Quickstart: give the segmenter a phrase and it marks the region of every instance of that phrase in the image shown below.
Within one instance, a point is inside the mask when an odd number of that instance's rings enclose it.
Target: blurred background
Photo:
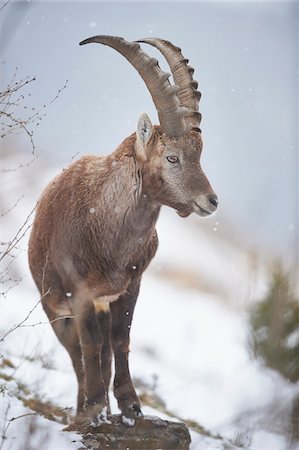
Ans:
[[[80,47],[80,40],[100,33],[121,36],[130,41],[146,37],[162,37],[179,46],[194,68],[202,95],[200,106],[204,144],[202,165],[220,200],[219,212],[203,221],[197,217],[182,219],[165,207],[158,225],[160,244],[157,256],[144,278],[133,329],[131,363],[139,390],[151,413],[196,421],[200,426],[192,428],[193,450],[220,448],[241,448],[283,450],[296,447],[299,437],[299,406],[298,214],[298,2],[110,2],[0,1],[0,107],[1,129],[0,152],[1,329],[7,363],[2,363],[3,381],[20,367],[8,386],[10,401],[20,379],[27,381],[33,395],[56,402],[59,407],[75,405],[75,382],[67,355],[57,345],[50,327],[18,326],[34,307],[28,318],[29,325],[46,322],[40,306],[34,308],[39,298],[28,270],[26,251],[33,208],[47,182],[75,159],[89,153],[102,155],[110,153],[135,130],[139,113],[145,110],[156,124],[157,115],[149,93],[139,75],[123,57],[110,48],[96,44]],[[143,45],[144,50],[158,58],[162,69],[169,70],[161,55],[151,47]],[[38,416],[38,429],[44,429],[43,443],[50,425]],[[58,439],[55,448],[75,448]],[[20,399],[15,399],[10,411],[21,409]],[[2,409],[4,429],[10,415]]]
[[[298,244],[295,231],[298,218],[296,206],[298,162],[296,152],[297,140],[298,62],[298,2],[199,2],[187,3],[165,2],[161,3],[125,2],[10,2],[2,13],[0,42],[1,60],[1,84],[8,83],[17,66],[19,77],[35,76],[37,81],[30,86],[31,104],[36,108],[48,102],[68,79],[68,86],[57,102],[47,109],[47,120],[42,121],[35,138],[36,144],[46,157],[59,168],[69,163],[73,155],[89,153],[105,154],[110,152],[128,135],[134,131],[139,113],[145,110],[156,123],[157,115],[150,96],[140,77],[123,57],[111,49],[98,45],[79,47],[78,43],[83,39],[96,34],[108,34],[122,36],[129,40],[152,36],[165,38],[180,46],[194,68],[202,95],[200,108],[203,116],[202,127],[204,142],[203,165],[220,198],[220,206],[218,233],[228,224],[235,238],[250,247],[259,247],[272,255],[282,254],[284,258],[294,259]],[[161,66],[167,70],[162,57],[157,54],[161,62]],[[147,45],[146,52],[153,54],[154,50]]]

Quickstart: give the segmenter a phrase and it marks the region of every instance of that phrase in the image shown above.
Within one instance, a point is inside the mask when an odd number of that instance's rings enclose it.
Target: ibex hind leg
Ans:
[[[112,328],[111,333],[115,364],[114,394],[118,402],[118,406],[121,411],[124,423],[128,425],[134,425],[134,418],[142,415],[140,403],[132,383],[130,374],[128,357],[129,351],[130,331],[135,304],[139,293],[140,278],[132,281],[125,294],[121,295],[118,300],[110,304],[112,316]]]
[[[68,315],[68,306],[62,293],[51,293],[44,297],[42,301],[44,309],[48,317],[54,331],[58,339],[68,352],[70,356],[76,375],[78,384],[77,407],[77,415],[79,415],[83,412],[85,403],[85,388],[84,371],[82,361],[82,355],[79,338],[74,318],[71,318],[71,310]],[[62,314],[62,306],[65,302],[65,314]]]

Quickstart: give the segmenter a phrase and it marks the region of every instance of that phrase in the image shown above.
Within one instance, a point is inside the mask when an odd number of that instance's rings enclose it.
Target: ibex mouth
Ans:
[[[190,211],[190,209],[186,210],[178,210],[176,211],[179,216],[183,218],[187,217],[194,211]]]
[[[194,212],[198,215],[202,217],[206,217],[212,214],[213,211],[209,211],[206,209],[205,209],[195,202],[194,205]]]
[[[209,211],[198,204],[199,203],[194,202],[193,205],[193,207],[187,207],[176,210],[177,213],[180,217],[185,218],[187,217],[194,212],[196,214],[202,217],[205,217],[211,215],[213,211]]]

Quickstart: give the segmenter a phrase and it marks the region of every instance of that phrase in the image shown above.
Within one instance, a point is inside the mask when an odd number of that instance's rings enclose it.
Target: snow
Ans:
[[[181,419],[196,421],[212,433],[210,437],[192,431],[192,450],[234,448],[231,443],[248,439],[250,450],[283,450],[287,447],[286,430],[292,402],[299,388],[289,383],[275,372],[264,368],[260,362],[252,358],[248,346],[249,328],[246,307],[264,293],[267,279],[262,265],[253,272],[251,259],[243,249],[238,248],[215,232],[208,233],[200,227],[200,219],[196,217],[182,219],[165,207],[158,222],[159,248],[157,255],[144,276],[132,324],[130,362],[132,376],[154,386],[154,391],[165,403],[168,410]],[[14,376],[32,389],[40,399],[49,400],[61,407],[76,408],[76,380],[68,354],[56,339],[39,302],[39,297],[29,272],[26,252],[28,233],[18,245],[15,270],[23,278],[1,299],[1,335],[25,319],[32,312],[24,323],[9,334],[2,343],[1,353],[11,360],[16,368],[6,368],[5,373]],[[22,168],[15,172],[2,174],[2,181],[6,189],[4,201],[5,211],[20,198],[19,204],[1,219],[1,240],[10,240],[27,217],[43,187],[55,172],[35,161],[32,166]],[[24,406],[18,399],[4,391],[1,407],[0,427],[7,430],[3,450],[10,448],[16,450],[28,430],[29,418],[36,420],[38,434],[34,439],[42,439],[43,433],[47,433],[46,443],[41,447],[47,450],[80,448],[80,436],[62,432],[63,426],[40,416],[27,416],[33,412]],[[169,418],[167,414],[145,405],[143,413]],[[116,402],[111,394],[112,411],[117,412]],[[10,423],[7,419],[23,416]],[[197,282],[188,283],[191,278]]]
[[[126,425],[132,427],[135,425],[135,419],[127,417],[123,415],[122,416],[122,422]]]
[[[56,450],[60,449],[67,450],[72,450],[85,448],[81,441],[81,436],[74,433],[64,433],[61,426],[57,423],[48,420],[37,414],[33,414],[29,408],[25,408],[21,402],[15,397],[3,396],[2,400],[1,409],[4,414],[1,418],[1,430],[5,432],[5,438],[2,450],[11,450],[23,448],[43,448],[43,450]]]
[[[163,399],[167,399],[168,408],[180,416],[198,421],[206,428],[221,434],[228,432],[237,417],[253,411],[260,411],[271,404],[275,407],[280,404],[290,403],[293,393],[293,388],[272,372],[264,369],[249,357],[247,345],[248,326],[244,317],[236,312],[228,310],[215,299],[176,288],[148,276],[143,284],[140,295],[142,300],[137,304],[132,330],[132,351],[130,355],[132,372],[143,378],[145,374],[144,366],[150,367],[149,376],[155,373],[158,377],[157,392]],[[142,349],[150,345],[155,355],[150,362],[148,356],[142,356]],[[246,419],[249,424],[253,419]],[[276,386],[280,386],[279,392]],[[260,446],[256,449],[265,448]]]

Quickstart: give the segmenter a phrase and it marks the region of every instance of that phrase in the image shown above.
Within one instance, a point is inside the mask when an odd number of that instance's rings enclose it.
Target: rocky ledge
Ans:
[[[64,431],[75,431],[82,434],[83,438],[82,442],[87,449],[116,450],[189,450],[191,439],[188,429],[184,423],[167,421],[153,416],[146,416],[136,419],[134,426],[128,426],[123,423],[120,415],[109,416],[110,423],[101,423],[98,427],[72,425],[68,426]]]

